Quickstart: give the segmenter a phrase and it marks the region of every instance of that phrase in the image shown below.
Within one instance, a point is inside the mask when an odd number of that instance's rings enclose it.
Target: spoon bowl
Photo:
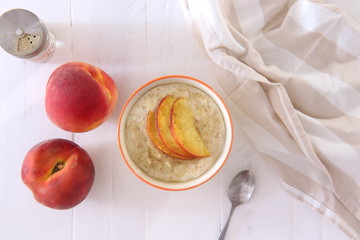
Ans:
[[[249,201],[253,193],[255,186],[255,178],[252,172],[248,170],[245,170],[240,172],[235,176],[230,184],[228,191],[228,196],[231,203],[232,204],[229,216],[225,225],[223,229],[220,233],[217,240],[221,240],[225,238],[226,233],[230,220],[235,209],[238,206]]]
[[[233,179],[228,190],[228,195],[230,202],[239,205],[248,201],[251,197],[255,187],[255,180],[254,176],[252,172],[248,170],[246,170],[239,172]]]

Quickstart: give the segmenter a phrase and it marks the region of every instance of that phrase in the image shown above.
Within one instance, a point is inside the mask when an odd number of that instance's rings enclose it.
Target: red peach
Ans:
[[[24,159],[21,172],[22,180],[30,189],[38,202],[48,207],[56,209],[66,209],[71,208],[77,205],[85,199],[91,189],[94,180],[95,172],[94,166],[90,157],[85,150],[73,142],[65,139],[52,139],[42,142],[32,147],[27,154]]]
[[[113,111],[117,101],[118,95],[116,86],[112,78],[99,68],[89,64],[81,62],[71,62],[62,65],[55,70],[51,75],[48,81],[46,89],[45,105],[47,115],[52,122],[59,127],[67,131],[74,132],[84,132],[89,131],[97,127],[107,119]]]

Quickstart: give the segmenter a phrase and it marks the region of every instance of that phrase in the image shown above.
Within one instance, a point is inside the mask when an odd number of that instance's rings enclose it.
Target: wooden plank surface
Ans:
[[[182,192],[170,192],[156,189],[143,183],[133,175],[125,165],[117,146],[117,120],[124,103],[134,90],[149,80],[165,75],[180,74],[198,78],[209,84],[222,95],[215,81],[227,76],[209,58],[188,24],[180,2],[163,0],[149,1],[79,0],[57,1],[31,0],[1,1],[0,8],[1,13],[13,8],[25,8],[37,14],[51,29],[57,39],[56,53],[46,63],[34,63],[14,58],[0,49],[1,86],[0,93],[0,239],[24,239],[95,240],[102,239],[157,240],[177,239],[182,240],[215,239],[224,225],[230,210],[230,203],[227,198],[227,188],[233,176],[241,170],[249,168],[254,171],[257,184],[255,193],[250,202],[237,208],[230,224],[227,239],[280,240],[332,240],[347,239],[343,233],[316,213],[295,200],[283,190],[270,161],[257,153],[242,132],[240,119],[234,119],[235,134],[233,150],[226,164],[216,177],[198,188]],[[46,82],[52,71],[60,65],[70,61],[83,61],[100,67],[114,79],[119,90],[119,100],[115,111],[105,123],[96,129],[86,133],[74,134],[63,131],[51,123],[45,113],[44,102]],[[49,209],[37,203],[21,180],[20,172],[23,158],[30,147],[42,140],[58,137],[72,140],[88,151],[94,161],[96,172],[94,185],[86,200],[73,209],[61,211]],[[238,111],[228,102],[231,111]]]

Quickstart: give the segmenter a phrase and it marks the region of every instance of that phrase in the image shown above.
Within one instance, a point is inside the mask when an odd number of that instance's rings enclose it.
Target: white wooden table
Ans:
[[[127,168],[118,149],[117,140],[117,120],[123,105],[132,92],[147,81],[160,76],[174,74],[188,75],[202,80],[220,91],[214,81],[218,76],[213,72],[217,67],[207,56],[201,44],[195,39],[183,13],[182,4],[177,1],[155,0],[150,1],[82,0],[56,1],[46,0],[1,0],[0,9],[1,13],[13,8],[25,8],[37,14],[50,28],[57,39],[57,48],[53,56],[45,63],[34,63],[12,57],[0,49],[1,88],[0,93],[0,240],[45,239],[73,240],[142,239],[155,240],[180,239],[210,240],[216,238],[227,218],[230,208],[226,193],[230,181],[238,171],[249,168],[255,173],[257,185],[254,195],[250,202],[237,208],[229,227],[227,239],[284,240],[341,240],[347,238],[340,230],[286,193],[282,188],[275,170],[263,156],[257,154],[242,132],[240,123],[235,121],[235,140],[232,152],[227,163],[216,177],[200,187],[182,192],[170,192],[156,189],[145,184],[135,177]],[[59,65],[70,61],[83,61],[100,67],[113,77],[118,87],[120,97],[115,111],[109,120],[95,130],[86,133],[74,134],[63,131],[50,122],[46,115],[44,106],[45,88],[49,75]],[[71,210],[52,210],[37,203],[28,188],[22,183],[20,173],[23,159],[30,147],[43,140],[60,137],[72,140],[88,151],[94,161],[96,172],[93,188],[84,202]],[[344,3],[344,9],[360,23],[360,3]]]

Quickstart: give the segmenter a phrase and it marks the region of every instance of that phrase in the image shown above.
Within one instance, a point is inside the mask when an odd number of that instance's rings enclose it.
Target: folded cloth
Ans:
[[[258,150],[272,159],[277,168],[284,187],[298,199],[325,216],[342,229],[351,238],[360,240],[360,59],[360,26],[352,20],[337,6],[328,4],[323,1],[287,0],[270,1],[264,0],[184,0],[186,13],[190,18],[212,60],[226,70],[224,75],[216,80],[226,95],[238,108],[241,127]]]

